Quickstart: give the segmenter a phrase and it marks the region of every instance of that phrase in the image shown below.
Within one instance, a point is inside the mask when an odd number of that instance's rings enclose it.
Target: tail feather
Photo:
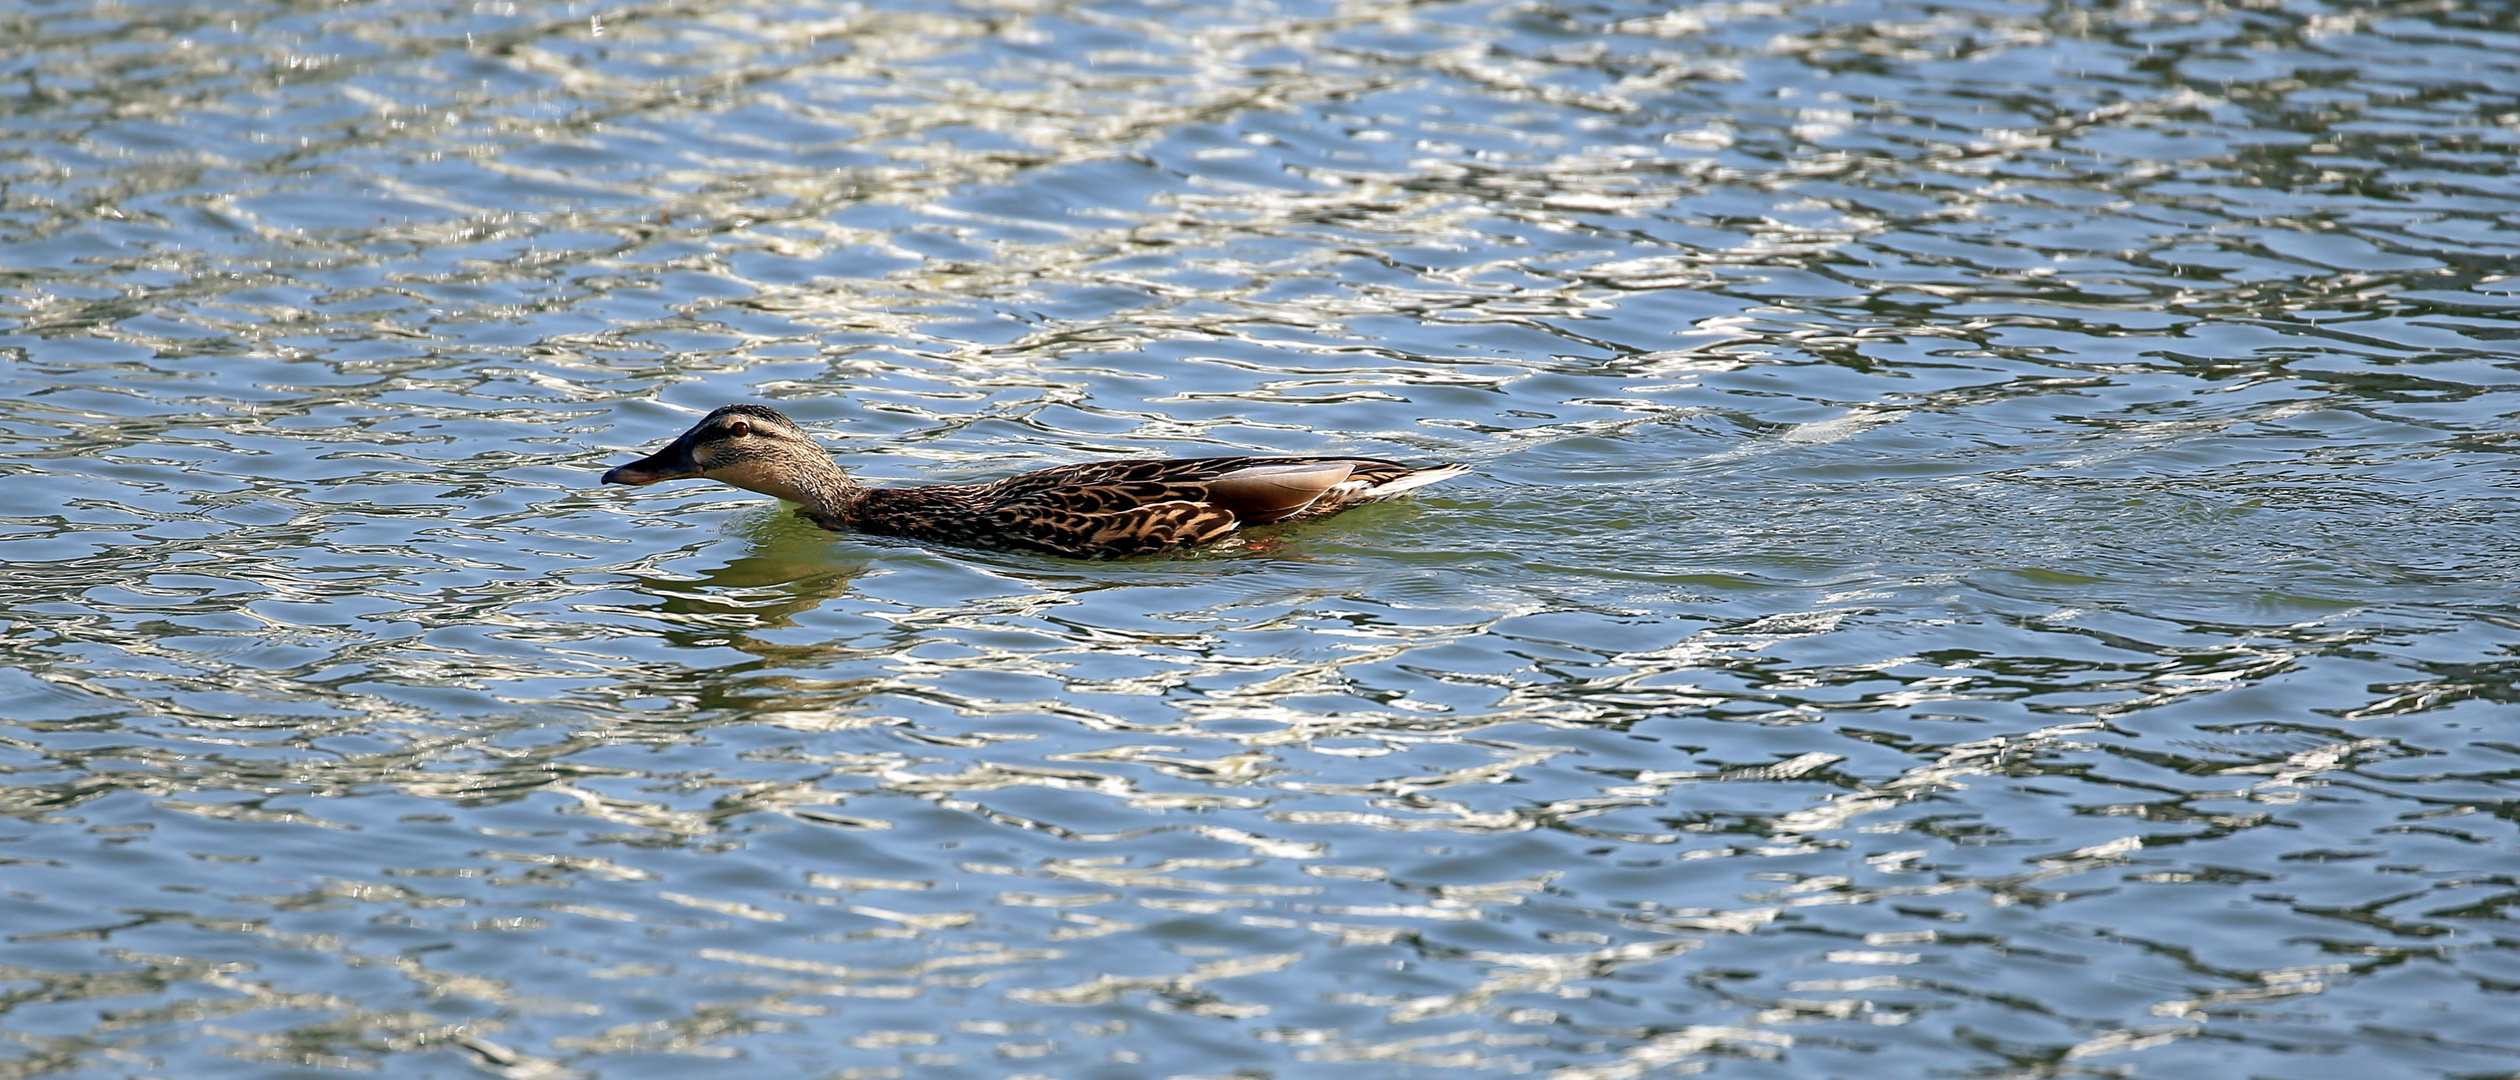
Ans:
[[[1399,476],[1365,488],[1354,496],[1355,501],[1376,501],[1400,495],[1471,471],[1470,466],[1462,463],[1449,463],[1442,465],[1410,471]]]

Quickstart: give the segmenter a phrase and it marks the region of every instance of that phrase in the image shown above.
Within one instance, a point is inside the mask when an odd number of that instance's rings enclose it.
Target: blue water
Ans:
[[[0,1077],[1043,1078],[2105,1076],[2480,1077],[2519,1068],[2520,607],[2520,384],[2520,22],[2510,5],[1324,3],[767,5],[1,4],[0,323]],[[1182,555],[1096,564],[826,533],[766,499],[699,484],[603,489],[594,480],[729,401],[775,402],[869,483],[961,482],[1105,456],[1335,452],[1476,467],[1415,497]]]

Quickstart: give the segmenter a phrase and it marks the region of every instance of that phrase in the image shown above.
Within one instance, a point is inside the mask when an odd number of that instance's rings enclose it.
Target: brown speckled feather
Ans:
[[[866,489],[847,478],[802,429],[766,406],[722,407],[656,455],[606,473],[607,483],[641,484],[696,475],[801,502],[806,515],[826,527],[952,544],[1035,551],[1088,559],[1146,554],[1219,540],[1244,525],[1327,516],[1357,504],[1386,498],[1468,471],[1465,465],[1414,467],[1379,459],[1332,457],[1240,457],[1114,460],[1048,468],[982,484]]]

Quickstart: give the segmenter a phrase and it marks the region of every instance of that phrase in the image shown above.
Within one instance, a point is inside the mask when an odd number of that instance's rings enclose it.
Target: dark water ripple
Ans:
[[[2490,1076],[2520,1060],[2513,811],[2520,772],[2515,446],[2520,20],[2510,4],[1007,4],[1,4],[0,461],[0,1076],[932,1077]],[[728,400],[776,400],[875,479],[964,479],[1111,454],[1311,450],[1470,461],[1479,472],[1418,497],[1186,557],[1096,565],[841,537],[724,490],[593,490],[595,472]]]

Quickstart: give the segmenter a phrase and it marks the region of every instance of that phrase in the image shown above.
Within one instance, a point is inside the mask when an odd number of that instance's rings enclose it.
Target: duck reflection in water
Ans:
[[[981,484],[868,489],[848,476],[809,433],[776,410],[756,403],[719,407],[655,454],[604,473],[603,484],[641,485],[686,478],[708,479],[802,504],[800,512],[823,528],[903,537],[923,541],[1094,559],[1142,555],[1216,542],[1247,526],[1325,517],[1358,505],[1390,498],[1469,471],[1462,463],[1420,467],[1371,458],[1282,456],[1115,460],[1054,467]]]
[[[719,566],[671,573],[639,568],[619,568],[620,592],[633,598],[586,610],[652,628],[654,640],[685,659],[731,649],[749,658],[624,665],[615,670],[609,691],[624,698],[656,698],[685,702],[688,708],[652,718],[635,711],[644,726],[707,726],[734,715],[793,728],[819,730],[897,722],[859,706],[884,684],[877,671],[851,671],[854,661],[888,652],[889,642],[871,643],[824,627],[808,633],[780,633],[797,626],[798,618],[851,591],[871,566],[865,560],[840,556],[844,550],[810,539],[811,529],[790,517],[761,517],[744,520],[734,535],[746,550]]]

